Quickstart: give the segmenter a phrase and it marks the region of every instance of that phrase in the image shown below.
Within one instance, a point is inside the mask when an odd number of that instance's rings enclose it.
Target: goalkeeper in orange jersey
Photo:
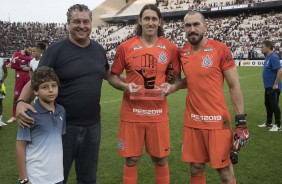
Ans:
[[[184,88],[188,89],[185,112],[184,123],[184,129],[182,151],[182,160],[185,162],[190,162],[190,184],[206,184],[205,170],[206,163],[210,162],[212,168],[216,169],[220,175],[220,184],[235,184],[236,180],[233,171],[232,162],[237,162],[238,157],[237,153],[240,149],[246,143],[250,136],[246,123],[243,98],[240,86],[238,74],[235,63],[227,46],[221,42],[209,39],[204,35],[208,27],[203,15],[195,10],[187,13],[184,19],[184,29],[189,42],[178,52],[185,76],[182,80],[175,80],[173,84],[167,89],[167,93],[172,93],[179,89]],[[235,112],[235,134],[233,137],[230,114],[225,99],[223,89],[224,78],[228,85],[231,99]]]
[[[166,98],[164,95],[165,87],[168,86],[168,81],[176,75],[180,75],[180,64],[178,58],[178,51],[176,45],[162,37],[163,33],[161,13],[159,9],[153,4],[148,4],[143,7],[139,15],[137,30],[136,28],[137,36],[133,37],[119,45],[110,74],[109,83],[117,89],[124,91],[123,100],[120,113],[120,124],[118,136],[118,151],[119,155],[125,158],[123,181],[124,184],[137,184],[137,178],[138,164],[142,157],[144,144],[146,147],[146,151],[151,157],[155,165],[156,184],[170,184],[169,168],[167,158],[170,152],[170,140],[168,112],[168,106]],[[126,72],[126,79],[122,80],[120,77],[124,69]]]

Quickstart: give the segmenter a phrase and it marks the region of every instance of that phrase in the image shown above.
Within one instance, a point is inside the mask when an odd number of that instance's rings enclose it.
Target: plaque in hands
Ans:
[[[138,85],[139,90],[137,91],[132,92],[130,95],[130,99],[133,100],[164,100],[165,94],[165,88],[160,86],[156,86],[152,89],[147,89],[143,86],[142,85]]]

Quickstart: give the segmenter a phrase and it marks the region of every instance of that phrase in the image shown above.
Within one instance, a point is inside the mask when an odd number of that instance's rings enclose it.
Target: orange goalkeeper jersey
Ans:
[[[226,103],[223,89],[224,79],[223,71],[236,67],[235,63],[227,46],[220,42],[210,39],[207,42],[201,50],[196,53],[192,51],[192,46],[188,43],[179,51],[179,55],[186,79],[188,92],[186,98],[186,104],[184,122],[185,126],[203,129],[221,129],[230,127],[230,114]]]
[[[144,45],[138,36],[136,36],[120,44],[117,49],[115,58],[111,70],[113,74],[120,75],[125,68],[126,72],[126,83],[134,83],[143,86],[144,89],[151,90],[165,82],[166,76],[166,70],[169,64],[172,64],[174,69],[174,74],[180,74],[180,64],[178,54],[178,50],[175,44],[172,43],[160,36],[154,46],[149,48]],[[125,92],[123,96],[123,100],[120,113],[120,117],[122,121],[135,122],[155,122],[168,121],[168,106],[166,97],[162,100],[131,100],[129,93]]]

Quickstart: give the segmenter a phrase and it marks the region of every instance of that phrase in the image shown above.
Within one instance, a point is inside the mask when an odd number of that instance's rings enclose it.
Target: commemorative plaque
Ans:
[[[144,86],[140,86],[142,87],[136,92],[131,93],[130,95],[130,99],[133,100],[164,100],[165,94],[164,89],[163,87],[155,86],[155,88],[153,89],[145,89]]]

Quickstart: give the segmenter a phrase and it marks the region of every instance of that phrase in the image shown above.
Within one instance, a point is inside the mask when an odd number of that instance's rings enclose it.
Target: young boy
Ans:
[[[34,102],[34,107],[38,113],[34,113],[31,111],[26,111],[36,122],[29,128],[25,128],[19,127],[16,144],[16,158],[19,175],[19,183],[24,184],[62,184],[64,179],[63,172],[63,152],[61,135],[65,133],[65,111],[63,107],[55,102],[55,100],[58,94],[58,88],[59,80],[53,69],[48,67],[40,67],[33,72],[31,80],[31,87],[38,99]]]

